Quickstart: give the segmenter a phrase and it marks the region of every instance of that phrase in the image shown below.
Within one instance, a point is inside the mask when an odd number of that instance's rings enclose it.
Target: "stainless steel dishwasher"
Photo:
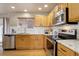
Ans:
[[[3,48],[4,50],[9,49],[15,49],[15,36],[13,35],[4,35],[3,38]]]

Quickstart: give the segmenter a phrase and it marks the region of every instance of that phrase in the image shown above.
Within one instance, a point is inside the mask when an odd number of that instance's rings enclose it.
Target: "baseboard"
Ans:
[[[11,48],[13,49],[2,49],[5,50],[16,50],[16,48]]]

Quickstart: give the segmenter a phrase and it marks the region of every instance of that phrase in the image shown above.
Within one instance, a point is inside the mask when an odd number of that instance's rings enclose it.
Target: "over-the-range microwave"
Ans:
[[[76,22],[69,22],[69,9],[67,7],[65,10],[61,10],[56,13],[55,16],[55,25],[66,24],[79,24]]]

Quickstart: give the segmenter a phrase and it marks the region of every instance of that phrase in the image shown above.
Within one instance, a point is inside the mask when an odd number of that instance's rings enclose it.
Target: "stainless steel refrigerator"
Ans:
[[[4,35],[3,38],[3,47],[4,51],[6,49],[15,49],[15,36],[13,35]]]

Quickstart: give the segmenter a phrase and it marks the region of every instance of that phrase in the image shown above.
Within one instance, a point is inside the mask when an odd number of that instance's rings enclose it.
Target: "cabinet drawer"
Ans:
[[[76,53],[76,56],[79,56],[79,53]]]
[[[59,43],[58,44],[58,50],[62,52],[60,53],[62,53],[66,56],[75,56],[75,52],[70,49]]]
[[[64,56],[64,55],[59,49],[58,52],[58,56]]]
[[[32,36],[30,35],[16,35],[16,38],[30,38]]]

